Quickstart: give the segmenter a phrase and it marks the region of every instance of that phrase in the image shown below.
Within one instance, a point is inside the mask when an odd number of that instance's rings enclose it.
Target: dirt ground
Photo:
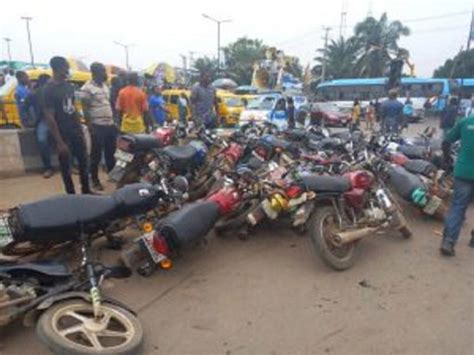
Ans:
[[[417,355],[474,354],[474,250],[468,247],[468,233],[474,225],[474,208],[470,209],[454,259],[442,258],[439,254],[441,224],[422,217],[407,206],[405,213],[414,231],[413,239],[405,240],[396,234],[378,235],[360,242],[358,259],[352,269],[338,273],[326,267],[313,251],[309,239],[284,230],[260,230],[245,241],[232,238],[220,239],[210,236],[207,244],[186,251],[169,272],[161,271],[149,278],[135,276],[127,280],[118,280],[104,292],[124,302],[137,312],[145,331],[144,354],[227,354],[412,354]],[[0,181],[0,209],[63,192],[59,175],[47,181],[37,174]],[[37,339],[34,330],[15,325],[0,332],[0,355],[49,354]]]

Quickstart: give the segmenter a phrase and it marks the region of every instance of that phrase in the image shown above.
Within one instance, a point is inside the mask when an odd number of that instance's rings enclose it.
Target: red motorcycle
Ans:
[[[181,250],[194,244],[203,239],[210,231],[220,217],[230,214],[237,209],[243,202],[250,184],[244,173],[235,173],[233,178],[225,177],[225,184],[218,190],[211,194],[203,200],[186,205],[181,209],[172,213],[154,227],[150,224],[145,226],[145,233],[134,241],[133,245],[122,253],[122,261],[130,268],[137,267],[137,272],[143,276],[150,276],[156,268],[169,269],[173,266],[172,258],[178,254]]]

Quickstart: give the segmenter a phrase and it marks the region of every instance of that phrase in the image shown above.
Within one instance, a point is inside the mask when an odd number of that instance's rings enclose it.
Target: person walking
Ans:
[[[474,200],[474,114],[458,121],[451,130],[447,132],[443,146],[444,158],[449,161],[450,157],[450,150],[449,145],[460,139],[460,147],[457,159],[454,168],[454,190],[449,210],[445,218],[444,224],[443,237],[440,249],[442,255],[447,256],[454,256],[455,252],[454,247],[458,240],[465,217],[466,211],[469,205]],[[474,248],[474,236],[471,231],[471,239],[469,245]]]
[[[43,177],[47,179],[51,177],[54,173],[51,162],[50,134],[47,122],[44,115],[43,105],[44,99],[44,90],[46,85],[51,78],[49,74],[41,74],[38,78],[35,89],[33,90],[31,98],[31,103],[35,118],[35,134],[43,166]]]
[[[443,139],[447,138],[446,137],[448,132],[454,127],[458,113],[458,101],[456,97],[452,97],[449,101],[448,105],[442,110],[440,118],[440,128],[443,133]]]
[[[110,105],[111,103],[114,119],[117,127],[121,127],[121,118],[115,107],[120,90],[127,85],[127,76],[125,71],[120,70],[117,75],[111,79],[110,96]]]
[[[49,61],[53,72],[53,79],[45,85],[43,98],[44,115],[50,131],[56,143],[59,159],[61,173],[65,189],[68,194],[75,194],[75,189],[71,174],[71,156],[75,158],[78,162],[79,171],[82,193],[87,194],[92,194],[89,184],[88,159],[85,139],[80,122],[80,117],[75,107],[75,90],[73,85],[67,81],[69,74],[69,65],[67,61],[64,57],[56,56]]]
[[[104,189],[99,178],[99,165],[103,156],[104,156],[107,172],[111,171],[115,164],[114,154],[116,149],[117,129],[114,123],[113,113],[110,101],[110,91],[107,82],[107,74],[105,66],[100,63],[96,62],[91,64],[90,69],[92,75],[92,79],[84,84],[81,89],[82,106],[84,112],[84,116],[89,132],[91,140],[90,171],[92,186],[94,190],[102,191]]]
[[[216,90],[211,85],[211,78],[208,72],[203,72],[200,77],[200,81],[192,88],[191,97],[191,103],[193,119],[197,127],[203,125],[208,129],[212,129],[217,127],[218,101],[217,103]]]
[[[154,120],[154,124],[163,127],[167,119],[167,114],[168,112],[165,106],[166,103],[162,95],[162,91],[159,85],[154,85],[151,90],[151,95],[149,96],[148,103],[152,117]]]
[[[376,121],[375,112],[375,106],[373,102],[371,101],[370,100],[366,113],[366,129],[372,131],[374,127],[375,119]]]
[[[18,112],[20,119],[21,125],[24,127],[32,127],[32,122],[30,114],[31,97],[30,82],[29,78],[26,72],[22,71],[17,71],[15,75],[17,80],[17,85],[15,91],[15,99]]]
[[[353,103],[352,111],[351,116],[351,131],[359,127],[360,123],[361,113],[361,106],[358,99],[356,98]]]
[[[400,134],[400,127],[402,123],[403,117],[403,104],[397,100],[398,94],[397,89],[393,89],[389,91],[389,99],[385,101],[381,104],[380,111],[382,122],[383,131],[386,133],[391,133]]]
[[[149,130],[150,126],[151,126],[148,113],[149,108],[146,95],[138,86],[139,81],[138,74],[134,72],[128,74],[128,85],[121,89],[118,96],[116,104],[116,109],[121,119],[120,131],[124,133],[143,133]]]

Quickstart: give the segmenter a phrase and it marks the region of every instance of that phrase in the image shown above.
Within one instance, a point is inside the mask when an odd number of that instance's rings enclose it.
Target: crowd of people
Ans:
[[[144,90],[140,87],[138,74],[134,72],[120,74],[114,77],[109,85],[106,69],[103,64],[96,62],[89,67],[93,78],[77,89],[69,80],[69,63],[64,57],[56,56],[49,61],[52,72],[52,77],[46,74],[40,75],[33,87],[25,71],[16,71],[17,85],[15,95],[18,111],[22,125],[26,127],[34,127],[37,141],[44,169],[43,177],[48,178],[53,175],[51,160],[51,141],[54,141],[58,155],[59,165],[66,192],[73,195],[76,190],[70,173],[77,167],[80,179],[82,193],[91,194],[104,189],[99,177],[99,167],[103,158],[107,172],[111,171],[115,164],[116,139],[119,133],[144,133],[165,124],[168,114],[160,85],[153,85]],[[178,99],[179,120],[185,123],[190,108],[196,124],[202,124],[210,128],[215,127],[217,122],[217,106],[216,91],[210,84],[210,76],[203,72],[198,84],[192,88],[190,100],[184,93]],[[77,110],[76,102],[79,98],[82,105],[82,113]],[[90,140],[90,150],[86,143]]]

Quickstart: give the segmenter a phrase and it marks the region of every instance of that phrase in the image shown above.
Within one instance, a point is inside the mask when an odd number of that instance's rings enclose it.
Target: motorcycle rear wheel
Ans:
[[[338,217],[336,212],[332,206],[326,206],[324,207],[318,207],[309,222],[310,239],[316,252],[319,254],[325,263],[327,265],[335,270],[340,271],[348,269],[353,266],[354,262],[356,242],[349,243],[344,246],[340,247],[335,246],[331,241],[332,234],[338,230]]]
[[[77,299],[56,304],[44,312],[39,319],[36,330],[39,337],[55,354],[83,355],[94,354],[115,354],[120,355],[137,354],[143,342],[143,330],[138,319],[128,311],[116,305],[109,303],[102,303],[101,308],[103,315],[99,321],[95,321],[91,304],[81,300]]]

